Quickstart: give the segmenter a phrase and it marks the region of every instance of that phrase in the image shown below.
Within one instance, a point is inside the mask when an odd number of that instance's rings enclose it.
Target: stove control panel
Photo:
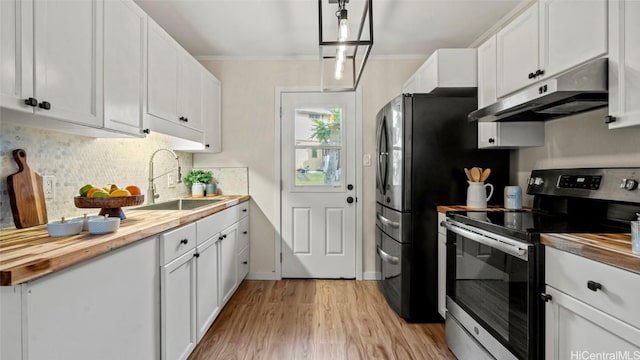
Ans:
[[[599,175],[595,176],[585,175],[586,176],[574,175],[561,175],[558,179],[557,187],[562,188],[572,188],[594,190],[599,190],[602,178],[603,177]]]
[[[577,168],[573,169],[555,169],[533,170],[528,181],[527,195],[560,196],[626,202],[640,204],[640,168]]]

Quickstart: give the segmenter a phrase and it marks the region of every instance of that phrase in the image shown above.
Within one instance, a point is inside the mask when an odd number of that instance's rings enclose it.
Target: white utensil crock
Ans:
[[[477,208],[487,208],[487,202],[491,197],[493,195],[494,189],[493,185],[488,183],[486,184],[483,182],[474,182],[468,181],[469,185],[467,192],[467,206]],[[487,188],[489,188],[489,193],[487,196]]]

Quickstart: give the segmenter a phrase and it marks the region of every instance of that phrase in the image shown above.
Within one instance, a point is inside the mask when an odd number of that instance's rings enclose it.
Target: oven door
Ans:
[[[447,230],[447,301],[449,315],[454,317],[461,325],[495,357],[499,359],[515,358],[520,359],[534,359],[537,340],[535,315],[536,311],[534,307],[537,303],[535,295],[534,245],[519,241],[447,219],[445,226]]]

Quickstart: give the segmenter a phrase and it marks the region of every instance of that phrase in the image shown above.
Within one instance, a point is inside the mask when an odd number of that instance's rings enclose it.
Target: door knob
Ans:
[[[351,204],[352,203],[354,202],[354,198],[350,196],[348,197],[347,198],[347,203]]]
[[[37,99],[36,99],[32,97],[29,98],[24,100],[25,104],[29,106],[35,107],[39,104],[38,103]]]
[[[51,108],[51,104],[49,102],[45,101],[42,102],[38,105],[40,109],[41,108],[46,110],[50,110]]]
[[[348,190],[353,190],[354,186],[352,184],[348,184],[347,187]]]

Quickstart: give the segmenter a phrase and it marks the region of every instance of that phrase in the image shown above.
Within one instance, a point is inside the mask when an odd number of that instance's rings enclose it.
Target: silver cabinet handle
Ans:
[[[519,242],[496,234],[488,233],[482,230],[468,227],[455,221],[448,220],[444,222],[444,226],[450,231],[471,240],[496,249],[517,257],[523,260],[528,261],[527,255],[528,251],[528,245]]]
[[[385,252],[379,247],[376,248],[378,254],[382,260],[393,265],[398,265],[400,261],[398,257],[392,256]]]
[[[381,221],[383,225],[388,226],[394,228],[398,228],[400,227],[400,223],[399,222],[395,222],[386,218],[380,214],[378,212],[377,214],[377,218]]]

